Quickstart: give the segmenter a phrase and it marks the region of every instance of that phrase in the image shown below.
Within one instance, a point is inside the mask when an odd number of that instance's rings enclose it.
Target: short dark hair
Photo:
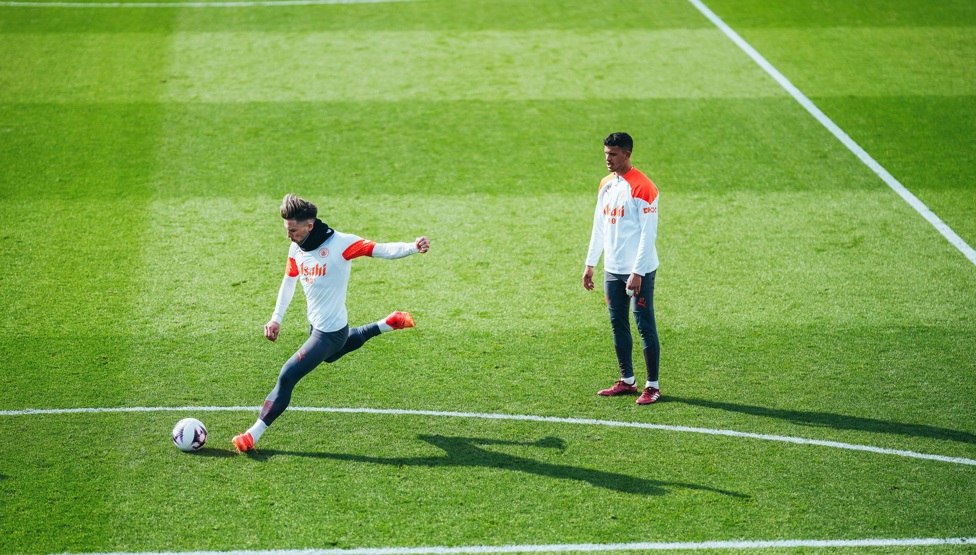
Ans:
[[[603,142],[604,146],[615,146],[620,148],[625,151],[632,152],[633,150],[633,140],[631,136],[624,132],[614,132],[607,136]]]
[[[312,203],[293,194],[289,193],[284,196],[280,209],[281,217],[286,220],[294,220],[300,222],[305,222],[317,218],[317,207]]]

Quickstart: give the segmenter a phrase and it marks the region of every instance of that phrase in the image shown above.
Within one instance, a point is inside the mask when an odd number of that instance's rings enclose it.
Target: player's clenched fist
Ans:
[[[264,334],[267,339],[273,342],[277,339],[279,332],[280,328],[280,324],[272,320],[267,323],[264,328]]]

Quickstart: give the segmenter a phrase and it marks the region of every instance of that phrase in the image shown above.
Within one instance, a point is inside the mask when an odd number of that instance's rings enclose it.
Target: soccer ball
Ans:
[[[202,422],[194,418],[184,418],[177,423],[172,432],[172,438],[175,445],[181,450],[185,452],[192,452],[201,449],[205,443],[207,438],[207,430]]]

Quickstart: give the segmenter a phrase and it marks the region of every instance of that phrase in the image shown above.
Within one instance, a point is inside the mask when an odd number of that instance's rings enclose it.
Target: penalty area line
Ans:
[[[325,549],[230,551],[153,552],[142,555],[436,555],[486,554],[503,553],[646,551],[679,550],[721,550],[807,548],[874,547],[902,547],[976,544],[976,536],[955,538],[927,538],[832,540],[709,541],[703,542],[644,542],[601,544],[555,544],[490,546],[484,545],[450,547],[440,546],[401,548],[375,548]],[[136,552],[116,552],[88,555],[141,555]]]
[[[926,220],[971,262],[976,265],[976,251],[928,207],[893,176],[822,111],[801,91],[734,30],[713,12],[700,0],[687,0],[764,70],[789,94],[819,122],[890,187],[895,192]]]
[[[634,428],[685,433],[693,433],[807,445],[896,456],[965,465],[976,466],[976,459],[940,455],[815,439],[744,432],[730,430],[635,422],[513,414],[456,412],[424,410],[318,407],[289,407],[289,411],[306,412],[423,416],[493,420],[510,420],[579,425]],[[40,409],[31,409],[0,411],[0,416],[15,416],[90,413],[175,412],[207,412],[258,411],[258,407],[236,406],[226,407],[212,406],[184,407],[128,407],[106,408]]]

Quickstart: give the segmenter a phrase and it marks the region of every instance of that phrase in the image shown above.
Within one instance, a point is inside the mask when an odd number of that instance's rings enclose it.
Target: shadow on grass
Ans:
[[[667,401],[702,407],[784,420],[804,425],[830,428],[888,434],[892,434],[952,441],[963,443],[976,444],[976,434],[925,425],[898,423],[869,418],[847,416],[830,413],[776,409],[740,404],[711,401],[702,399],[667,396]]]
[[[258,460],[266,460],[276,456],[296,456],[396,466],[452,467],[479,467],[504,469],[560,479],[579,481],[610,490],[640,495],[657,496],[666,494],[669,488],[680,488],[711,492],[738,498],[748,498],[749,496],[735,492],[686,483],[649,480],[612,472],[543,462],[527,458],[492,451],[479,447],[489,445],[518,446],[564,449],[564,440],[551,436],[535,442],[520,442],[480,438],[452,437],[437,435],[420,435],[418,438],[445,451],[447,456],[415,457],[377,457],[337,453],[264,450],[249,456]]]
[[[197,451],[186,453],[192,456],[203,457],[222,458],[235,457],[240,455],[236,450],[217,448],[205,447]]]

